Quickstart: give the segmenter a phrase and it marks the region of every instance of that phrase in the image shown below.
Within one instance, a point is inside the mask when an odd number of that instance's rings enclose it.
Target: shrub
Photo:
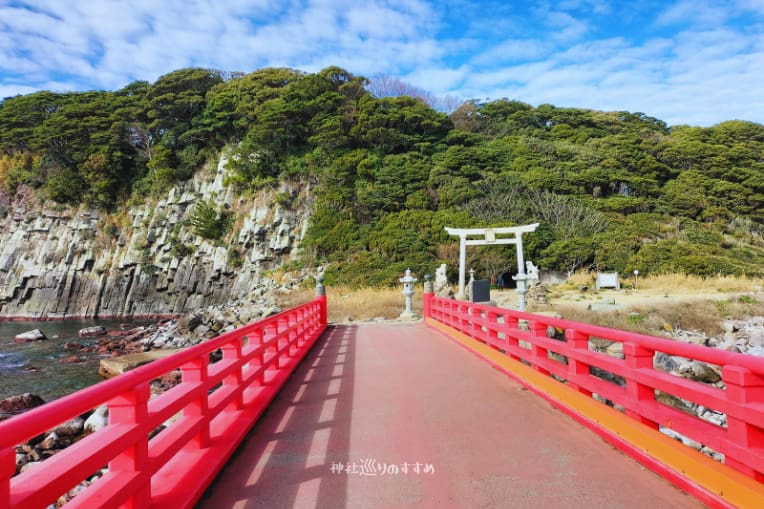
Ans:
[[[208,201],[200,201],[195,207],[192,213],[190,222],[195,234],[207,240],[220,240],[227,233],[231,226],[231,214],[227,211],[220,211],[216,208]]]

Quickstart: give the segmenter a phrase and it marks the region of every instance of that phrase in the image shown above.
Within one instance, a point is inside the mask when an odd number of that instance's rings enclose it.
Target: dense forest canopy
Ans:
[[[11,196],[21,185],[36,188],[41,196],[62,204],[85,204],[109,211],[159,193],[175,182],[185,180],[226,146],[231,146],[229,182],[244,193],[290,180],[312,190],[301,198],[275,195],[283,206],[309,195],[312,214],[303,263],[333,263],[328,274],[336,279],[357,284],[389,283],[408,265],[422,273],[441,261],[455,262],[455,241],[445,234],[443,226],[508,225],[541,221],[541,228],[527,239],[530,257],[543,267],[567,271],[589,267],[604,270],[652,272],[678,271],[699,274],[764,274],[764,125],[734,120],[708,128],[670,125],[641,113],[595,111],[542,104],[537,107],[513,100],[466,101],[448,115],[432,108],[419,97],[372,95],[370,81],[333,66],[313,74],[271,67],[246,74],[192,68],[173,71],[153,83],[135,82],[120,90],[64,93],[40,92],[5,99],[0,106],[0,189]],[[473,264],[492,277],[512,267],[511,250],[487,247],[476,250]]]

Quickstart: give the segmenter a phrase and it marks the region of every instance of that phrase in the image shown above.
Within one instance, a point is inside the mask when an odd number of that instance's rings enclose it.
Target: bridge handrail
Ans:
[[[245,326],[41,406],[0,423],[0,508],[44,508],[107,465],[106,473],[68,503],[66,507],[188,507],[195,502],[269,403],[288,376],[326,327],[326,296],[320,295],[312,301]],[[109,410],[108,425],[16,476],[16,447],[105,403]],[[157,397],[151,399],[150,386],[152,381],[177,369],[181,370],[181,382]],[[222,360],[210,363],[210,354],[222,350]]]
[[[442,323],[492,347],[510,357],[589,396],[595,394],[622,409],[625,414],[655,429],[668,428],[723,455],[726,465],[760,482],[764,481],[764,358],[700,346],[652,336],[570,321],[553,317],[461,301],[425,294],[425,316]],[[671,374],[653,367],[656,351],[719,366],[723,388]],[[726,415],[727,425],[716,424],[663,403],[657,399],[656,391],[685,400]],[[600,339],[623,344],[623,358],[595,351],[590,348],[590,339]]]

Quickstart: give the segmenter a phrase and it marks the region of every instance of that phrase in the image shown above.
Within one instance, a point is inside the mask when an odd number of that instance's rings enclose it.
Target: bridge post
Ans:
[[[632,372],[642,369],[653,369],[653,365],[654,351],[632,342],[627,341],[623,343],[623,351],[626,365],[629,369]],[[626,383],[626,392],[631,401],[631,406],[638,409],[642,402],[649,402],[655,400],[655,392],[653,388],[640,383],[631,378],[627,378]],[[659,429],[659,424],[644,417],[637,411],[627,409],[626,414],[638,421],[655,429]]]
[[[424,278],[423,303],[423,312],[424,318],[431,317],[432,309],[432,302],[434,295],[434,286],[430,274],[425,274]]]
[[[547,349],[537,344],[535,340],[531,344],[531,356],[533,360],[532,365],[533,369],[545,375],[550,375],[549,370],[545,369],[543,366],[547,361],[549,357]],[[537,338],[542,337],[546,337],[546,327],[544,324],[531,320],[528,323],[529,333]]]
[[[138,440],[112,459],[108,465],[109,470],[114,472],[135,473],[142,479],[134,486],[132,497],[128,500],[127,507],[139,508],[148,506],[151,498],[151,490],[150,475],[148,471],[148,430],[144,430],[139,436]],[[148,417],[148,402],[150,398],[150,384],[142,383],[130,391],[124,392],[107,403],[110,424],[126,424],[145,427]]]
[[[582,387],[579,382],[585,380],[590,374],[590,367],[587,363],[577,360],[571,356],[568,356],[568,370],[569,376],[568,383],[579,392],[591,397],[592,392]],[[576,330],[576,329],[569,328],[565,330],[565,336],[568,346],[571,351],[588,351],[589,335]]]
[[[16,459],[14,447],[9,447],[0,449],[0,507],[10,507],[10,485],[11,477],[15,474],[16,466]]]
[[[209,405],[207,392],[203,390],[196,399],[189,403],[184,411],[184,415],[198,419],[199,425],[198,433],[191,439],[197,448],[202,449],[209,446],[210,434],[208,415]],[[182,383],[192,384],[198,386],[204,386],[208,378],[208,372],[209,356],[203,356],[192,359],[180,367],[182,375],[181,376]]]
[[[316,293],[316,299],[319,303],[321,307],[320,318],[320,325],[324,326],[328,324],[327,301],[325,288],[323,284],[323,275],[319,275],[317,278]]]
[[[242,338],[237,338],[235,341],[229,342],[222,347],[223,359],[233,362],[235,362],[241,359],[243,349],[242,348]],[[241,386],[243,378],[242,368],[240,365],[233,373],[225,377],[223,381],[224,385],[235,389]],[[239,411],[243,406],[243,391],[240,390],[232,404],[232,408]]]
[[[750,422],[756,419],[756,412],[745,407],[754,404],[760,404],[764,402],[764,377],[756,374],[745,368],[738,366],[723,366],[722,371],[723,379],[726,385],[727,399],[737,406],[736,410],[728,412],[727,420],[728,440],[736,453],[733,458],[731,454],[725,455],[725,464],[755,479],[760,482],[764,482],[764,473],[751,467],[741,456],[749,453],[751,449],[764,449],[764,429]],[[746,414],[750,414],[750,420],[746,419]]]

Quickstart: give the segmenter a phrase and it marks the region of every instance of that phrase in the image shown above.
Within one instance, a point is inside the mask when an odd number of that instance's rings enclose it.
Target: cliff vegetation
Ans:
[[[210,242],[239,235],[243,219],[218,196],[243,201],[265,190],[280,209],[297,209],[311,220],[300,234],[301,248],[285,270],[326,265],[328,282],[361,286],[392,284],[407,266],[421,274],[441,262],[456,263],[458,248],[442,227],[542,223],[537,232],[524,238],[528,257],[544,268],[568,271],[585,268],[654,274],[677,272],[698,275],[764,275],[764,125],[734,119],[711,127],[673,126],[640,112],[602,112],[544,104],[536,107],[513,100],[465,101],[449,114],[433,109],[420,98],[391,94],[342,69],[331,67],[312,74],[270,67],[247,74],[183,68],[161,77],[154,83],[135,82],[120,90],[73,93],[42,92],[4,99],[0,113],[0,218],[14,213],[19,193],[32,189],[38,200],[64,207],[86,207],[116,218],[128,207],[163,200],[169,188],[191,180],[202,166],[213,167],[223,151],[230,151],[221,188],[189,210],[194,234]],[[473,266],[491,277],[513,267],[511,249],[475,248]],[[181,261],[193,247],[190,235],[187,243],[176,243],[174,255]]]

